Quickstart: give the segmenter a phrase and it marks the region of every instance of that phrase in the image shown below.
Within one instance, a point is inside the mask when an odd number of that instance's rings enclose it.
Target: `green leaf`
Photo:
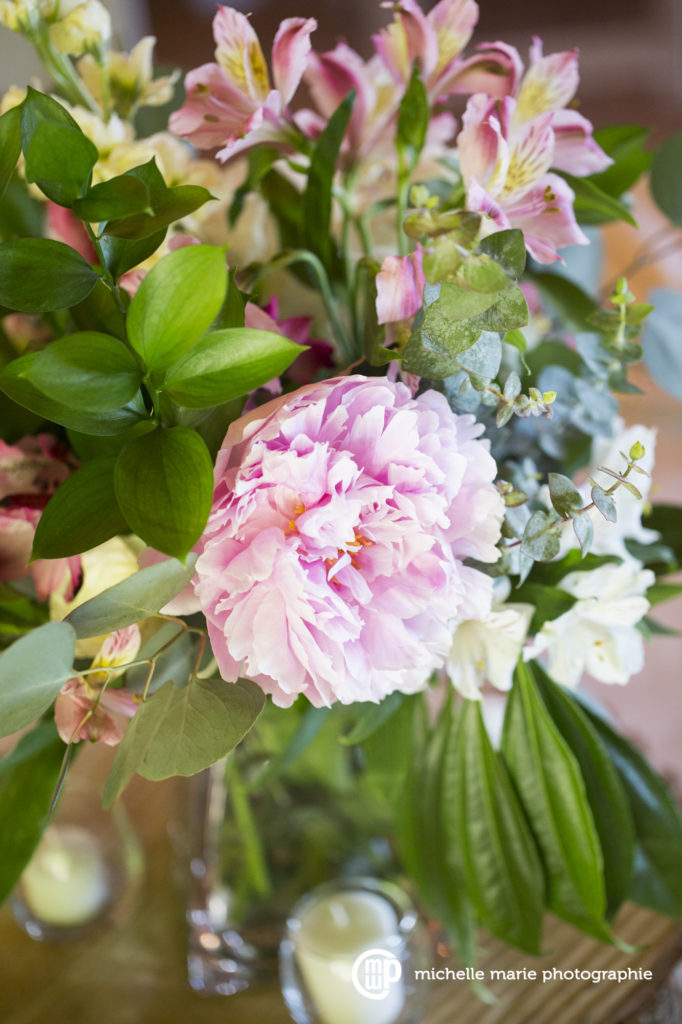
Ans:
[[[599,735],[619,775],[628,799],[636,833],[635,876],[628,896],[635,901],[668,916],[682,917],[682,823],[677,804],[666,784],[628,740],[614,732],[606,722],[589,708],[584,708],[586,713]]]
[[[83,196],[89,185],[92,170],[98,158],[98,151],[71,116],[56,100],[29,87],[26,99],[22,105],[21,126],[22,143],[25,159],[25,173],[27,182],[35,183],[47,197],[61,206],[70,207],[75,200]]]
[[[13,752],[0,760],[0,830],[3,836],[3,854],[0,860],[0,903],[4,902],[15,886],[23,870],[33,855],[48,820],[51,798],[59,777],[65,746],[58,737],[54,722],[42,722],[20,740]]]
[[[107,236],[101,236],[100,244],[107,268],[117,282],[123,274],[142,263],[157,250],[164,240],[168,229],[164,227],[151,235],[139,240],[129,240]]]
[[[274,162],[280,158],[280,153],[275,149],[261,145],[248,151],[248,173],[246,179],[235,191],[232,202],[228,211],[228,224],[233,228],[243,210],[246,197],[251,192],[256,191],[258,185],[263,178],[270,170]]]
[[[55,341],[36,354],[31,369],[31,382],[48,397],[86,412],[109,411],[114,410],[130,402],[138,392],[142,379],[142,373],[135,357],[120,340],[98,332],[80,332]]]
[[[682,507],[660,504],[643,513],[643,525],[648,529],[654,530],[661,534],[660,542],[673,552],[677,566],[682,565]],[[671,571],[675,568],[675,564],[668,564],[663,571]],[[663,555],[657,543],[656,548],[657,557]],[[651,560],[647,560],[647,565],[651,564]]]
[[[186,353],[206,331],[220,311],[227,290],[227,270],[223,248],[201,245],[191,245],[171,252],[152,268],[141,283],[128,312],[127,323],[130,342],[143,359],[150,370],[165,370]]]
[[[0,646],[5,646],[14,639],[49,621],[49,609],[44,605],[27,597],[7,584],[0,584]]]
[[[38,354],[30,353],[11,362],[0,373],[0,389],[16,402],[42,417],[69,428],[85,433],[107,436],[121,433],[149,419],[140,394],[125,406],[118,409],[98,412],[86,412],[50,398],[34,386],[32,381],[33,367]]]
[[[630,189],[641,176],[648,170],[653,154],[642,149],[650,133],[649,128],[632,125],[615,125],[599,129],[594,132],[594,139],[609,156],[613,159],[614,163],[602,172],[591,176],[591,180],[603,191],[617,198]]]
[[[397,124],[396,145],[401,175],[407,179],[417,165],[426,140],[430,117],[429,101],[417,62],[415,62],[410,79],[399,106]]]
[[[69,314],[74,323],[75,327],[78,331],[92,331],[109,335],[122,340],[125,336],[125,318],[115,301],[111,290],[100,278],[90,293],[84,300],[71,308]]]
[[[114,536],[127,531],[127,523],[118,506],[114,488],[114,469],[117,459],[113,456],[103,456],[86,463],[61,484],[48,503],[39,520],[34,539],[32,558],[57,558],[68,557],[93,548]]]
[[[582,555],[585,556],[589,551],[591,547],[594,535],[594,528],[591,517],[588,513],[581,513],[572,516],[572,527],[579,544]]]
[[[558,916],[591,935],[604,941],[611,941],[611,933],[603,918],[606,907],[602,854],[595,825],[577,760],[557,729],[539,697],[529,668],[520,662],[515,673],[513,687],[507,703],[503,733],[502,752],[540,850],[547,877],[547,904]]]
[[[597,508],[600,512],[609,522],[617,522],[617,511],[615,502],[612,496],[608,494],[605,490],[597,485],[594,485],[591,490],[591,498]]]
[[[645,365],[657,384],[682,402],[682,354],[679,343],[679,327],[682,314],[682,293],[676,290],[663,288],[654,290],[651,294],[654,310],[645,322],[642,335],[643,353]]]
[[[650,187],[653,198],[664,214],[677,226],[682,226],[682,183],[680,179],[680,168],[682,164],[682,132],[678,132],[665,140],[654,154],[650,174]]]
[[[646,595],[648,602],[653,606],[678,597],[682,595],[682,584],[667,584],[657,582],[648,588]]]
[[[573,205],[576,218],[580,224],[601,224],[615,220],[621,220],[637,228],[636,222],[625,205],[603,190],[589,178],[580,178],[561,170],[561,175],[567,182],[575,194]]]
[[[173,365],[163,379],[162,386],[180,405],[190,408],[210,407],[246,394],[282,373],[304,349],[281,335],[268,331],[245,328],[234,328],[212,332],[204,336],[191,351]]]
[[[477,318],[477,322],[484,331],[505,333],[526,326],[529,319],[529,313],[527,303],[522,291],[517,285],[511,285],[497,294],[497,298],[494,304]]]
[[[302,203],[304,246],[317,255],[325,266],[329,267],[332,257],[332,242],[330,236],[332,197],[332,185],[338,157],[346,130],[351,116],[356,92],[352,89],[332,115],[316,142],[311,157],[307,183]]]
[[[526,249],[523,234],[519,229],[510,229],[493,233],[482,240],[479,246],[479,251],[492,257],[509,277],[518,278],[523,274],[526,264]]]
[[[401,707],[404,701],[403,693],[395,692],[383,699],[379,704],[358,702],[353,706],[357,716],[355,723],[350,731],[341,737],[341,742],[345,745],[354,745],[362,743],[372,735],[387,722]]]
[[[556,526],[556,521],[548,514],[542,511],[536,511],[531,516],[526,525],[523,536],[521,548],[521,553],[538,561],[551,561],[560,551],[560,536]]]
[[[502,355],[502,344],[498,333],[483,331],[476,343],[459,356],[459,364],[471,374],[476,375],[484,380],[492,380],[497,374],[500,367]]]
[[[64,243],[47,239],[24,238],[0,244],[0,304],[14,310],[36,313],[69,308],[84,300],[98,281],[98,276],[82,256]]]
[[[429,305],[425,312],[421,327],[421,335],[422,343],[427,349],[456,357],[474,345],[481,333],[481,327],[477,325],[476,320],[453,320],[444,314],[443,306],[440,299]]]
[[[140,705],[119,746],[104,791],[104,804],[109,807],[123,790],[136,770],[147,779],[158,780],[175,775],[189,776],[208,767],[235,747],[252,727],[266,703],[262,691],[253,683],[240,679],[234,684],[218,679],[195,679],[189,686],[175,686],[171,680]]]
[[[183,560],[201,535],[210,511],[213,492],[213,465],[206,445],[197,433],[185,427],[173,427],[168,429],[159,429],[135,439],[122,450],[117,459],[114,481],[118,503],[132,531],[157,550]]]
[[[466,287],[472,290],[486,294],[500,291],[509,285],[509,279],[500,265],[491,257],[484,254],[480,255],[472,254],[463,262],[459,275]]]
[[[549,305],[559,320],[582,332],[591,330],[587,319],[597,308],[595,300],[585,292],[576,284],[565,277],[551,272],[536,272],[531,275],[531,279],[539,289],[541,296]]]
[[[558,587],[532,582],[526,582],[514,591],[514,602],[531,603],[534,607],[534,612],[529,627],[529,634],[533,635],[538,632],[546,622],[557,618],[572,608],[577,599],[572,595]]]
[[[449,766],[446,771],[450,784],[444,795],[444,818],[453,837],[451,841],[458,843],[468,891],[482,925],[492,934],[531,954],[539,954],[542,930],[544,883],[542,868],[534,841],[529,830],[504,763],[492,748],[482,716],[479,701],[463,702],[460,727],[456,734],[456,742],[450,741],[447,753]]]
[[[76,635],[73,628],[67,624],[52,622],[42,626],[14,642],[0,658],[0,736],[9,735],[28,725],[41,715],[53,702],[62,685],[72,677]]]
[[[583,506],[583,500],[581,495],[568,477],[558,473],[550,473],[548,479],[550,496],[553,507],[562,518],[566,518]]]
[[[123,218],[145,211],[149,212],[150,202],[150,192],[145,182],[129,174],[123,174],[91,187],[83,198],[75,201],[72,207],[74,214],[82,220],[91,223],[98,223],[119,218]]]
[[[385,347],[386,333],[385,325],[379,324],[376,309],[377,290],[376,279],[380,266],[377,262],[368,258],[364,258],[358,262],[356,283],[360,312],[360,321],[363,332],[363,346],[365,357],[371,366],[384,366],[397,357],[396,351]]]
[[[451,280],[442,283],[440,294],[440,302],[443,315],[452,320],[467,320],[477,316],[492,306],[498,300],[498,292],[487,293],[465,290]]]
[[[140,213],[109,221],[104,229],[105,234],[119,238],[134,240],[145,239],[173,223],[180,220],[215,198],[208,190],[201,186],[193,185],[182,185],[168,188],[160,194],[151,194],[150,204],[154,210],[154,214]]]
[[[0,118],[0,198],[1,200],[7,186],[13,175],[21,150],[21,134],[20,130],[21,116],[21,105],[8,109]]]
[[[632,880],[634,849],[634,826],[628,802],[617,772],[597,731],[578,703],[566,690],[554,683],[538,664],[533,664],[532,669],[535,680],[544,703],[556,726],[578,761],[598,834],[604,862],[604,876],[607,899],[607,917],[612,918],[626,897]]]
[[[456,358],[441,352],[435,352],[424,345],[422,331],[419,327],[413,333],[407,343],[403,352],[402,366],[405,371],[424,377],[432,379],[442,379],[457,373],[460,368]]]
[[[190,554],[185,565],[174,559],[165,560],[141,570],[74,609],[64,620],[73,627],[79,639],[98,636],[124,628],[156,614],[189,583],[193,576],[196,556]]]

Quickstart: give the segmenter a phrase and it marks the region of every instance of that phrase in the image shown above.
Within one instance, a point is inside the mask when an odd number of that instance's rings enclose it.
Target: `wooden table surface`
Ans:
[[[146,848],[147,872],[137,911],[124,927],[78,944],[45,944],[32,940],[16,925],[7,908],[0,910],[0,1023],[5,1024],[206,1024],[284,1024],[291,1021],[276,989],[255,991],[228,997],[196,996],[186,985],[184,899],[178,883],[169,829],[177,815],[183,784],[179,779],[153,784],[136,779],[126,795],[126,802]],[[672,964],[680,954],[680,927],[675,922],[627,905],[617,921],[616,933],[628,942],[647,947],[633,956],[587,939],[557,921],[549,921],[545,937],[546,957],[527,957],[482,934],[479,967],[485,971],[535,968],[540,976],[542,969],[624,969],[629,966],[653,970],[654,982],[600,983],[581,981],[536,981],[492,982],[489,987],[499,998],[497,1005],[485,1006],[473,995],[466,982],[430,983],[429,1006],[423,1024],[622,1024],[634,1020],[633,1014],[654,985],[663,983]],[[102,762],[102,753],[87,751],[83,761],[88,770]]]

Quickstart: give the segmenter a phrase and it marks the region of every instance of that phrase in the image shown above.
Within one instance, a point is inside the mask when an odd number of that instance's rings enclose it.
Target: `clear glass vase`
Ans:
[[[395,868],[386,815],[379,796],[363,785],[363,771],[356,749],[338,743],[339,717],[331,712],[310,742],[301,743],[302,718],[294,709],[282,710],[269,706],[239,748],[196,779],[191,811],[188,978],[192,988],[198,992],[232,994],[257,982],[276,983],[278,971],[278,950],[291,909],[303,894],[320,884],[337,878],[361,876],[391,877]]]

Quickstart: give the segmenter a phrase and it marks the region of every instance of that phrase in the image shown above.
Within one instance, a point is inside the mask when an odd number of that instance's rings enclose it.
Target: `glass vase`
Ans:
[[[231,994],[258,982],[275,983],[278,975],[278,951],[291,909],[303,894],[325,881],[358,876],[391,877],[395,869],[386,813],[378,794],[365,785],[357,750],[339,743],[339,716],[333,712],[319,717],[324,721],[312,739],[300,734],[307,729],[296,709],[281,710],[269,705],[252,731],[230,755],[196,778],[191,810],[188,977],[191,987],[197,992]]]

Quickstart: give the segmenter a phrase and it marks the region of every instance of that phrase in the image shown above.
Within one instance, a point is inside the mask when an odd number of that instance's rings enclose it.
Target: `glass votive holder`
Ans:
[[[10,897],[9,906],[16,921],[35,939],[47,941],[77,940],[90,936],[92,932],[121,924],[132,912],[143,871],[143,857],[140,843],[123,805],[119,803],[109,811],[103,811],[99,789],[85,779],[70,776],[53,819],[47,827],[35,852]]]
[[[415,1024],[422,1019],[427,987],[418,980],[418,972],[427,968],[429,944],[417,911],[407,894],[398,885],[373,878],[348,878],[319,886],[300,899],[292,910],[280,949],[280,974],[283,997],[290,1014],[296,1024]]]

